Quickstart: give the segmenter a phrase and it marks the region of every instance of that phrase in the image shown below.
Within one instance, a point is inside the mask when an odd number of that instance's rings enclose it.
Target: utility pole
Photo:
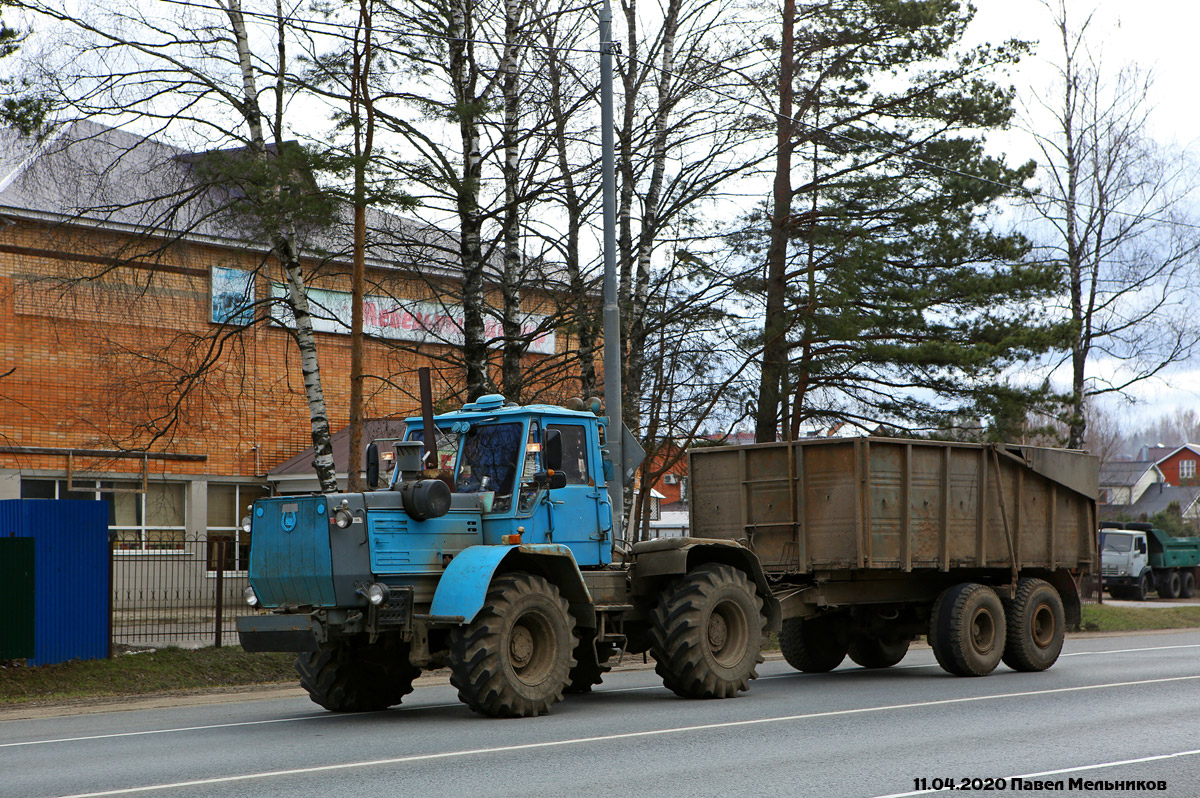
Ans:
[[[613,112],[612,13],[609,0],[603,0],[599,18],[600,34],[603,217],[604,304],[603,311],[605,410],[609,420],[606,442],[613,468],[613,476],[608,485],[609,496],[613,512],[613,540],[624,540],[624,477],[625,461],[623,456],[622,363],[620,317],[616,263],[616,204],[614,119]]]

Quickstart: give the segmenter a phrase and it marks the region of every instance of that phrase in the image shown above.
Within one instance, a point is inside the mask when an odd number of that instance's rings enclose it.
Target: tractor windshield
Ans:
[[[502,511],[511,508],[512,494],[518,476],[520,445],[523,440],[522,423],[503,423],[474,425],[465,434],[455,484],[456,492],[495,492],[492,511]]]

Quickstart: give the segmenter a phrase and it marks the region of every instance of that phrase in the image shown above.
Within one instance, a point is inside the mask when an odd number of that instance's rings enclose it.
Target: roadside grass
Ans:
[[[1089,631],[1114,632],[1190,628],[1200,627],[1200,605],[1185,605],[1153,608],[1115,607],[1106,605],[1086,604],[1083,608],[1083,630]]]
[[[0,663],[0,706],[25,704],[32,702],[55,702],[101,697],[130,697],[148,694],[297,681],[293,666],[295,655],[280,653],[247,653],[238,646],[217,648],[185,649],[170,647],[147,652],[122,654],[110,660],[75,661],[37,667]]]

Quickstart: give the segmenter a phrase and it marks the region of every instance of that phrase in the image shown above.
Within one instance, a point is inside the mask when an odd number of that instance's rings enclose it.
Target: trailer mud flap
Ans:
[[[316,622],[309,615],[257,615],[237,617],[237,629],[242,647],[246,652],[301,652],[312,651],[317,648]]]

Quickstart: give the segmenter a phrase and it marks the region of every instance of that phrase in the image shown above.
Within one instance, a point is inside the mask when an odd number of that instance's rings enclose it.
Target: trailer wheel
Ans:
[[[783,621],[779,637],[780,647],[786,661],[795,669],[809,673],[825,673],[837,667],[845,658],[848,648],[847,640],[840,626],[841,619],[836,614],[807,619],[794,618]]]
[[[931,619],[929,641],[939,665],[949,673],[961,676],[984,676],[992,672],[1000,661],[1005,647],[1006,627],[1003,606],[997,594],[989,587],[976,583],[963,583],[947,589],[936,600]]]
[[[299,653],[294,666],[300,677],[300,683],[308,692],[312,701],[332,712],[362,712],[383,710],[400,703],[403,697],[412,691],[413,682],[421,670],[409,663],[407,647],[392,649],[348,641],[325,643],[315,651]]]
[[[888,668],[900,662],[907,653],[911,642],[909,638],[903,638],[896,640],[885,640],[875,637],[857,636],[850,641],[848,649],[848,654],[852,661],[864,668],[873,669]]]
[[[1191,569],[1183,571],[1181,579],[1180,597],[1186,599],[1192,598],[1195,593],[1195,589],[1196,585],[1194,572]]]
[[[1065,616],[1061,598],[1055,588],[1043,580],[1026,578],[1019,580],[1014,598],[1004,602],[1007,624],[1007,631],[1003,662],[1014,670],[1026,672],[1043,671],[1052,666],[1061,652],[1065,633]]]
[[[459,699],[477,713],[494,717],[528,717],[547,713],[552,705],[562,700],[571,669],[577,664],[572,654],[577,642],[573,631],[575,622],[557,588],[541,576],[518,572],[495,576],[482,606],[472,623],[453,629],[449,640],[451,682],[458,690]]]
[[[1165,573],[1158,581],[1158,593],[1161,599],[1174,599],[1180,596],[1182,587],[1180,573],[1176,570],[1172,570]]]
[[[763,661],[761,650],[765,634],[766,620],[762,611],[763,603],[746,573],[728,565],[708,562],[694,569],[665,591],[651,615],[652,653],[656,661],[656,670],[667,688],[684,698],[726,698],[748,689],[750,680],[757,678],[756,665]]]
[[[580,629],[579,642],[574,651],[576,664],[569,674],[570,682],[564,692],[571,694],[580,694],[590,692],[593,686],[602,683],[603,674],[611,670],[611,666],[606,664],[609,658],[606,654],[598,655],[597,648],[594,642],[596,635],[596,629]]]

